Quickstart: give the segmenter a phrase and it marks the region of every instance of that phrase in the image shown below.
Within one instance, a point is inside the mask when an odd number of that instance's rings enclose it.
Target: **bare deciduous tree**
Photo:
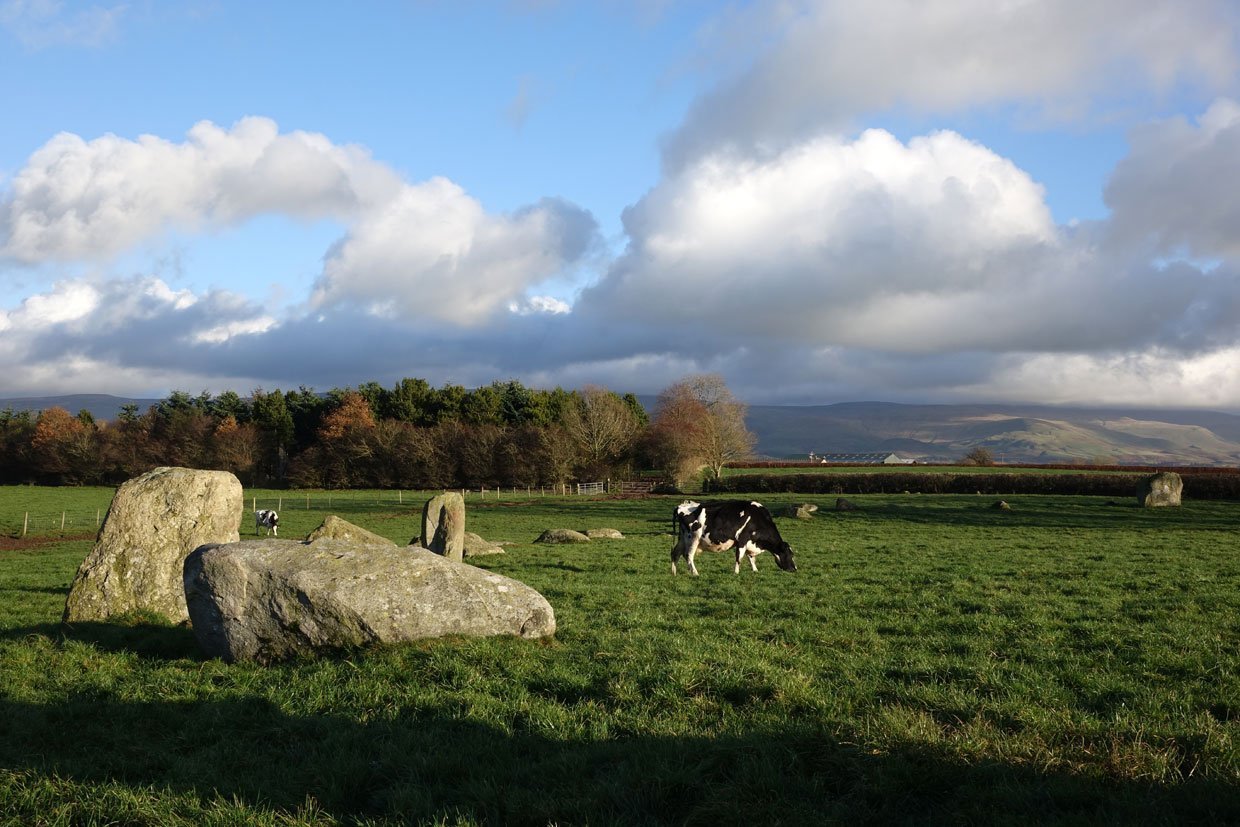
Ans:
[[[585,465],[593,472],[600,472],[621,457],[633,444],[639,432],[639,424],[631,408],[615,393],[599,386],[587,386],[581,391],[578,405],[568,405],[563,416],[563,426],[578,447]]]

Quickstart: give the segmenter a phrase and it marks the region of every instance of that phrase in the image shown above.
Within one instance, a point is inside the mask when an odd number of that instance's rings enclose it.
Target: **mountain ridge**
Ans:
[[[776,458],[806,458],[809,452],[893,452],[907,458],[928,461],[953,461],[977,447],[988,448],[998,461],[1051,463],[1240,465],[1240,416],[1218,411],[1104,407],[1099,408],[1012,404],[924,405],[880,402],[849,402],[817,406],[749,406],[748,426],[758,437],[757,452]]]

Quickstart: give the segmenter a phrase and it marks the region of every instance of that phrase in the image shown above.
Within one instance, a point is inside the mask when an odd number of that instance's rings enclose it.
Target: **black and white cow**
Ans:
[[[674,517],[675,544],[671,553],[672,574],[677,574],[677,558],[684,557],[692,574],[698,574],[694,561],[695,554],[702,548],[717,552],[733,549],[735,553],[734,573],[739,574],[742,557],[747,556],[752,569],[756,573],[756,556],[764,551],[771,553],[779,567],[786,571],[796,571],[792,548],[782,538],[769,511],[759,503],[748,501],[733,501],[704,504],[687,500],[675,509]]]
[[[278,527],[279,517],[275,510],[262,509],[254,512],[255,516],[255,529],[256,535],[261,528],[267,528],[267,535],[269,536],[274,533],[278,537]]]

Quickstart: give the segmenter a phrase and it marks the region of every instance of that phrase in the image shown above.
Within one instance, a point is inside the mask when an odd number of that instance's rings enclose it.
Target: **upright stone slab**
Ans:
[[[1143,507],[1175,507],[1181,505],[1183,485],[1182,478],[1174,472],[1161,472],[1144,479],[1138,487],[1137,497],[1139,504]]]
[[[148,610],[178,623],[188,619],[182,579],[183,561],[194,549],[206,543],[237,542],[243,504],[242,485],[232,473],[163,466],[124,483],[116,492],[94,547],[80,567],[72,583],[63,616],[67,622],[103,620],[111,616],[137,610]]]
[[[184,586],[194,633],[206,654],[227,660],[268,662],[377,644],[399,643],[428,637],[510,635],[534,639],[555,633],[554,611],[544,597],[526,584],[479,568],[451,561],[421,548],[323,538],[310,543],[267,538],[224,545],[206,545],[194,551],[184,562]]]
[[[425,506],[423,512],[420,537],[424,546],[431,551],[456,562],[462,562],[464,556],[465,504],[462,496],[455,492],[448,492],[430,499]]]

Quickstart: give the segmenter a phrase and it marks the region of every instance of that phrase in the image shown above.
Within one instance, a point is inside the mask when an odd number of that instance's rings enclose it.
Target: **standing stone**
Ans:
[[[448,492],[437,496],[428,501],[423,511],[420,538],[427,549],[456,562],[462,562],[464,555],[465,505],[463,497],[457,492]]]
[[[398,548],[389,542],[375,543],[322,538],[310,543],[266,538],[223,545],[204,545],[189,555],[184,564],[184,587],[194,634],[206,654],[227,660],[266,662],[374,645],[406,642],[430,637],[511,635],[533,640],[555,634],[554,610],[543,596],[526,584],[473,566],[456,563],[421,548]]]
[[[1143,507],[1157,507],[1180,506],[1183,487],[1182,477],[1173,472],[1160,472],[1143,480],[1138,487],[1137,496],[1139,504]]]
[[[232,473],[163,466],[124,483],[116,492],[93,549],[77,571],[66,602],[64,620],[70,622],[102,620],[111,616],[137,610],[151,611],[177,623],[188,620],[182,577],[183,561],[196,548],[207,543],[238,542],[243,499],[242,485]]]

